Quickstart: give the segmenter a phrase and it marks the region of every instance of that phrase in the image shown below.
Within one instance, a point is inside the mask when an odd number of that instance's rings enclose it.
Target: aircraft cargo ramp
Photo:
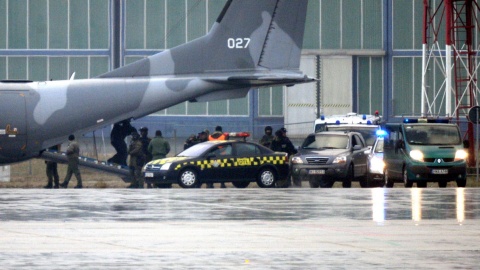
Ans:
[[[79,166],[85,167],[91,169],[120,176],[123,181],[129,184],[131,181],[129,167],[116,164],[109,163],[105,161],[100,161],[96,159],[87,157],[80,156],[79,159]],[[67,164],[68,160],[66,154],[64,153],[52,151],[45,151],[41,154],[40,158],[47,160],[52,161],[63,164]]]

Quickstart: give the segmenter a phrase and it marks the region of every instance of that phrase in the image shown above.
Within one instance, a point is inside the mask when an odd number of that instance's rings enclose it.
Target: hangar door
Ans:
[[[321,99],[322,115],[345,114],[353,111],[352,100],[353,100],[352,93],[352,57],[321,57]]]
[[[301,59],[300,70],[309,76],[315,78],[319,75],[319,83],[300,84],[293,87],[287,88],[285,96],[285,126],[287,127],[289,136],[298,137],[303,137],[313,131],[314,122],[318,115],[345,114],[353,111],[352,101],[352,57],[320,57],[317,64],[317,55],[303,55]],[[320,67],[319,71],[316,67]]]
[[[288,131],[288,136],[293,137],[303,137],[307,134],[312,132],[317,113],[317,83],[308,83],[306,84],[301,84],[286,88],[285,101],[285,126]],[[314,55],[305,55],[301,57],[300,70],[305,74],[313,78],[317,78],[317,57]]]

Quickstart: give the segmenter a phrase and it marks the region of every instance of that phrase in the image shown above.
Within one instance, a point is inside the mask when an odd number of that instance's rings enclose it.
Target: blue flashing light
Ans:
[[[340,125],[340,120],[336,120],[335,124]]]
[[[323,115],[322,114],[320,118],[323,122],[325,120],[325,116]]]
[[[368,119],[367,118],[365,114],[362,116],[363,121],[364,120]]]
[[[367,123],[367,125],[371,125],[372,124],[371,120],[368,120]]]
[[[377,130],[376,132],[376,136],[379,137],[383,137],[387,135],[387,132],[384,130]]]

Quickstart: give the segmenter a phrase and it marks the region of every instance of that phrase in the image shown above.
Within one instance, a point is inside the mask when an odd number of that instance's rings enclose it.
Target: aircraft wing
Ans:
[[[318,80],[304,75],[298,75],[300,76],[291,75],[244,75],[246,76],[238,75],[231,76],[222,78],[214,78],[206,79],[206,81],[217,83],[231,84],[248,85],[255,87],[266,86],[283,85],[292,86],[296,84],[300,84],[312,82]]]

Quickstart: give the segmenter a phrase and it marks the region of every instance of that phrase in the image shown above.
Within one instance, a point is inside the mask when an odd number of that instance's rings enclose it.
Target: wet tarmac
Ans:
[[[310,269],[480,269],[480,189],[437,189],[414,189],[196,189],[144,190],[98,189],[70,190],[10,189],[0,190],[0,264],[3,269]]]

